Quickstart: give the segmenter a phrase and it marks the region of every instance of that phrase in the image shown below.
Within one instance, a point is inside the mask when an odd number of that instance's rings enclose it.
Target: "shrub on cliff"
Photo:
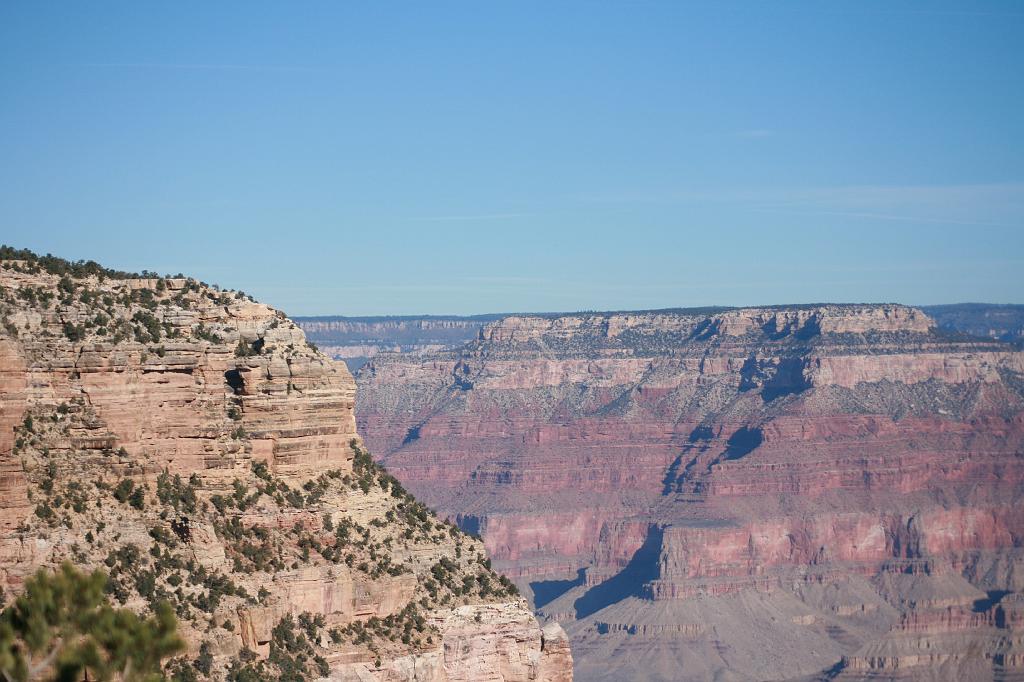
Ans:
[[[235,350],[235,357],[248,357],[256,354],[253,350],[252,346],[246,341],[244,339],[240,339]]]
[[[63,326],[63,332],[66,338],[73,342],[77,342],[83,340],[85,336],[85,331],[84,327],[67,321]]]
[[[143,488],[137,487],[131,494],[128,500],[130,506],[140,511],[144,509],[144,493]]]
[[[196,338],[217,344],[222,343],[223,339],[220,335],[208,329],[201,323],[193,330],[193,334]]]
[[[200,486],[200,480],[196,474],[192,474],[186,484],[178,473],[172,477],[166,469],[157,477],[157,496],[162,504],[173,507],[175,510],[190,513],[195,513],[197,506],[197,490]]]
[[[49,504],[44,502],[38,505],[35,510],[35,514],[40,518],[46,521],[50,521],[56,517],[52,508]]]
[[[135,332],[136,338],[140,343],[144,343],[148,341],[156,342],[160,340],[162,331],[162,327],[159,321],[155,316],[148,312],[142,311],[138,311],[132,316],[132,321],[136,323]]]
[[[134,482],[130,479],[122,479],[113,490],[113,495],[117,501],[123,503],[128,501],[135,487]]]

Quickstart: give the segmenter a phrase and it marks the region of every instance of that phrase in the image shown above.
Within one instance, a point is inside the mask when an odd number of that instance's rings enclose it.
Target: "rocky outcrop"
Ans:
[[[143,611],[156,599],[172,602],[190,650],[168,668],[220,680],[228,671],[270,679],[286,670],[309,678],[415,680],[571,680],[572,665],[565,639],[552,632],[550,643],[510,582],[494,573],[481,543],[435,517],[363,452],[354,419],[355,384],[349,372],[308,345],[301,329],[281,313],[242,295],[183,278],[131,277],[95,266],[21,254],[0,262],[0,593],[11,598],[34,569],[67,560],[109,571],[111,599]]]
[[[381,354],[358,373],[360,431],[396,475],[433,506],[483,538],[498,567],[531,593],[539,614],[560,621],[571,635],[580,679],[704,679],[728,674],[738,679],[791,678],[858,669],[913,640],[939,658],[905,657],[898,663],[908,676],[926,677],[945,665],[942,654],[971,658],[946,669],[1003,675],[1016,654],[1005,648],[1006,628],[996,624],[996,606],[1019,591],[1024,519],[1019,510],[1024,485],[1024,354],[1003,343],[947,333],[920,310],[899,305],[823,306],[508,317],[482,328],[479,339],[458,349],[421,355]],[[970,647],[943,644],[966,629],[977,635]]]

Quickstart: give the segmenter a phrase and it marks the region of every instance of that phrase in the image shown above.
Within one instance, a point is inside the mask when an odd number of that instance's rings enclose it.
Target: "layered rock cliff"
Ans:
[[[549,625],[542,630],[510,582],[492,571],[483,544],[433,515],[363,451],[354,420],[355,385],[349,372],[308,345],[302,331],[282,313],[236,292],[223,291],[188,278],[141,277],[4,249],[0,267],[0,593],[11,598],[35,569],[69,560],[82,567],[102,566],[110,573],[110,598],[140,610],[159,599],[173,603],[190,650],[167,671],[177,679],[295,679],[456,681],[572,680],[571,657],[564,631]]]
[[[435,508],[482,536],[498,567],[527,590],[541,615],[564,624],[571,635],[580,679],[793,679],[811,676],[989,680],[1023,674],[1017,600],[1024,574],[1024,355],[1005,343],[945,332],[920,310],[900,305],[821,305],[731,310],[509,317],[484,327],[478,340],[454,350],[420,356],[380,355],[359,372],[359,431],[398,477]]]

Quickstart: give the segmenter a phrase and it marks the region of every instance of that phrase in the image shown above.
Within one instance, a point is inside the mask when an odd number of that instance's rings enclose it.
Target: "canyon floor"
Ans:
[[[432,507],[483,539],[496,568],[520,585],[543,620],[562,623],[570,637],[580,680],[1024,679],[1024,507],[1024,357],[1019,344],[1019,310],[945,307],[934,318],[917,308],[899,305],[810,305],[759,308],[510,316],[474,324],[475,338],[396,352],[379,347],[358,373],[357,422],[368,445],[406,486]]]

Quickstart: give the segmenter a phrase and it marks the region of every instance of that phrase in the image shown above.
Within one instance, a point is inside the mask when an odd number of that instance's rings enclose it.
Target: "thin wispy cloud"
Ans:
[[[706,204],[759,212],[804,215],[842,216],[871,220],[925,224],[943,224],[998,228],[1024,227],[1024,182],[1007,182],[1003,183],[967,183],[947,185],[846,185],[840,186],[715,189],[680,189],[634,190],[576,195],[570,198],[583,203],[628,206],[632,204],[641,205]]]
[[[830,273],[908,273],[951,272],[955,271],[964,272],[973,272],[988,271],[999,268],[1018,268],[1024,265],[1024,259],[1006,259],[994,258],[981,260],[955,261],[905,262],[889,264],[868,264],[849,266],[843,266],[830,263],[825,267],[808,266],[809,268]]]
[[[899,222],[946,224],[970,226],[1008,227],[1012,225],[996,222],[959,220],[947,218],[941,218],[922,216],[904,215],[851,211],[833,210],[801,210],[765,207],[757,207],[750,210],[762,212],[802,215],[818,215],[839,216]]]
[[[954,17],[965,16],[1019,18],[1024,18],[1024,13],[1018,12],[1008,12],[973,10],[921,9],[893,9],[887,8],[880,10],[875,10],[876,13],[894,15],[945,16]]]
[[[462,278],[463,280],[471,283],[476,282],[519,285],[524,284],[544,284],[553,282],[550,278],[511,276],[475,276]]]
[[[470,221],[502,220],[520,217],[525,217],[533,214],[528,213],[491,213],[487,214],[450,215],[434,216],[423,216],[408,218],[412,221],[423,222],[447,222]]]
[[[776,135],[775,131],[768,129],[746,129],[733,132],[734,137],[746,139],[762,139],[772,137]]]
[[[783,190],[778,193],[783,198],[789,192],[795,202],[839,202],[849,204],[869,205],[882,203],[915,205],[942,204],[947,205],[999,201],[1015,204],[1024,209],[1024,182],[1006,182],[1002,183],[970,183],[927,185],[853,185],[826,187],[811,187]]]
[[[240,71],[263,72],[314,72],[321,70],[317,68],[298,66],[255,65],[223,63],[175,63],[153,62],[89,62],[81,65],[92,68],[148,69],[165,70],[201,71]]]
[[[741,187],[731,189],[713,189],[694,187],[664,188],[631,188],[574,194],[568,199],[590,203],[645,203],[712,202],[732,203],[743,202],[773,203],[777,205],[819,203],[828,203],[866,206],[882,203],[903,203],[919,205],[941,202],[950,203],[1004,201],[1016,204],[1024,208],[1024,182],[1006,182],[1002,183],[968,183],[937,185],[868,185]]]
[[[804,13],[810,13],[830,15],[859,15],[922,16],[951,17],[989,17],[1024,18],[1024,13],[1012,11],[1006,11],[983,9],[958,9],[923,7],[917,8],[903,8],[887,6],[876,6],[860,3],[854,6],[842,6],[788,7],[783,4],[772,5],[772,11],[777,12]]]

